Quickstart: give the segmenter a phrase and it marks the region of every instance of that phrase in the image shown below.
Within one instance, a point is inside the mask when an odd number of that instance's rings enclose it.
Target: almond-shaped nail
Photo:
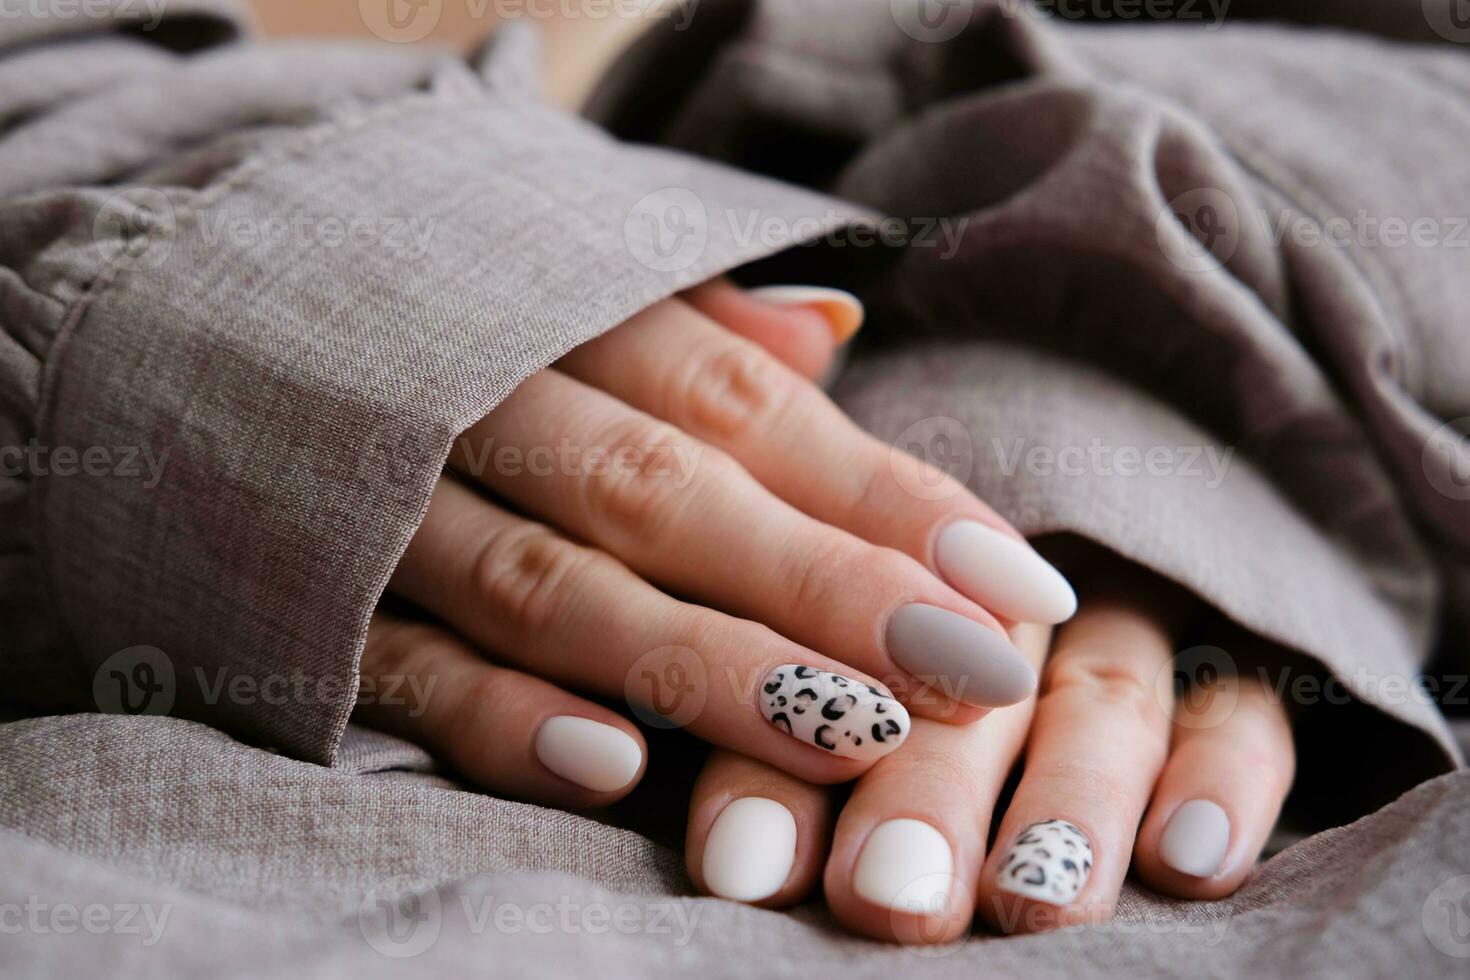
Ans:
[[[1170,817],[1160,837],[1159,854],[1161,861],[1174,870],[1190,876],[1208,878],[1218,871],[1226,856],[1230,840],[1230,821],[1227,813],[1215,802],[1203,799],[1194,799],[1181,804]]]
[[[1028,544],[977,521],[963,520],[952,523],[941,532],[936,542],[935,561],[942,576],[963,594],[996,614],[1015,621],[1050,625],[1065,621],[1075,613],[1077,605],[1075,591],[1058,570],[1043,558]]]
[[[797,826],[791,811],[777,801],[761,797],[742,797],[732,801],[719,813],[706,838],[702,863],[704,882],[711,893],[731,900],[752,902],[767,898],[779,891],[789,877],[794,864],[797,841]]]
[[[749,289],[749,295],[776,305],[809,307],[820,313],[826,318],[836,343],[843,344],[852,338],[861,326],[865,316],[863,305],[857,297],[845,291],[827,287],[779,285]]]
[[[1022,701],[1036,689],[1037,678],[1033,667],[1004,635],[960,614],[939,607],[918,603],[900,607],[891,618],[886,633],[887,650],[895,663],[938,691],[966,704],[998,708]]]
[[[767,674],[758,691],[762,713],[771,724],[797,740],[845,758],[869,760],[885,756],[899,747],[910,732],[910,719],[904,707],[886,692],[857,680],[809,666],[790,664],[775,668]]]
[[[554,716],[543,722],[535,737],[535,751],[542,764],[561,777],[595,792],[610,792],[627,786],[637,773],[642,763],[642,751],[638,742],[620,729],[579,716]]]
[[[1001,866],[997,886],[1002,890],[1028,898],[1058,906],[1071,904],[1084,887],[1092,869],[1094,851],[1086,834],[1074,824],[1065,820],[1054,819],[1031,824],[1018,835]]]

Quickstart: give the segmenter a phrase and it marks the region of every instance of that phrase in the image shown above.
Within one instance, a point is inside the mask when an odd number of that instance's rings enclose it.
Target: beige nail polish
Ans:
[[[1196,799],[1181,804],[1169,818],[1160,838],[1159,855],[1162,862],[1174,870],[1187,875],[1204,878],[1212,876],[1218,871],[1228,852],[1231,828],[1229,817],[1222,807],[1210,800]]]

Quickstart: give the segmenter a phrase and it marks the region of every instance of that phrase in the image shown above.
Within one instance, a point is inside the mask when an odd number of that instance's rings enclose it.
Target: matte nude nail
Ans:
[[[758,691],[762,713],[771,724],[797,740],[842,757],[864,760],[880,758],[899,748],[910,730],[910,719],[904,707],[884,691],[854,679],[803,665],[787,664],[771,670]]]
[[[593,791],[608,792],[626,787],[637,773],[642,763],[642,751],[638,742],[620,729],[579,716],[554,716],[543,722],[535,737],[535,751],[542,764],[561,777]]]
[[[1207,878],[1216,873],[1225,859],[1230,840],[1230,820],[1223,808],[1211,800],[1197,799],[1182,803],[1169,818],[1160,838],[1159,855],[1163,863],[1180,873],[1196,877]]]
[[[764,301],[779,305],[800,306],[809,307],[822,314],[826,319],[836,343],[842,344],[851,339],[862,325],[865,313],[862,303],[857,297],[845,291],[826,287],[777,285],[749,289],[748,294]]]
[[[1075,613],[1077,602],[1074,590],[1063,576],[1028,544],[976,521],[963,520],[952,523],[941,532],[936,542],[935,561],[942,576],[964,595],[998,615],[1016,621],[1051,625],[1065,621]]]
[[[899,818],[882,823],[874,829],[864,844],[854,868],[852,883],[854,893],[870,903],[887,908],[937,915],[944,913],[953,877],[953,857],[947,838],[930,824],[912,818]]]
[[[887,650],[894,662],[937,690],[967,704],[993,707],[1006,706],[1023,700],[1035,690],[1037,680],[1033,667],[1004,635],[957,613],[927,604],[909,604],[898,609],[891,618],[886,633]]]
[[[791,812],[779,802],[761,797],[743,797],[732,801],[719,813],[706,838],[702,863],[704,882],[711,893],[732,900],[750,902],[762,900],[778,892],[785,883],[794,865],[797,842],[797,825]]]
[[[997,888],[1017,895],[1058,906],[1071,904],[1084,887],[1092,869],[1093,850],[1089,839],[1081,829],[1069,821],[1054,819],[1031,824],[1019,834],[1002,864],[997,883]]]

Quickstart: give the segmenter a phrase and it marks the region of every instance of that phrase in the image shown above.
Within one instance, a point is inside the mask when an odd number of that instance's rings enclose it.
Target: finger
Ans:
[[[862,431],[817,388],[746,339],[683,303],[660,303],[562,358],[557,368],[730,454],[764,486],[803,512],[875,544],[899,550],[933,570],[968,598],[1008,620],[1044,623],[1062,622],[1075,611],[1076,597],[1066,580],[1031,548],[1011,526],[949,476]]]
[[[993,617],[949,588],[912,559],[816,521],[771,494],[725,454],[694,441],[676,429],[558,372],[544,371],[528,380],[458,441],[450,462],[521,508],[611,553],[643,576],[677,594],[769,626],[801,644],[882,680],[917,712],[955,722],[972,720],[955,702],[986,706],[1015,703],[1034,689],[1035,676]],[[529,465],[535,449],[570,445],[586,454],[532,470]],[[528,454],[526,467],[513,471],[485,463],[486,456],[509,448]]]
[[[722,278],[709,281],[681,294],[681,298],[704,315],[757,344],[797,372],[813,380],[821,379],[831,366],[836,349],[850,340],[861,326],[864,314],[861,302],[849,292],[822,287],[770,286],[745,290]]]
[[[1169,733],[1168,704],[1162,703],[1154,681],[1172,656],[1168,633],[1146,604],[1130,598],[1089,598],[1071,623],[1062,628],[1044,674],[1036,717],[1029,737],[1023,775],[997,835],[997,847],[987,860],[980,883],[980,911],[988,921],[1006,931],[1028,932],[1109,917],[1129,864],[1135,832],[1166,754]]]
[[[964,935],[971,919],[977,879],[995,804],[1025,738],[1035,701],[1028,701],[995,711],[970,726],[944,726],[917,718],[900,765],[881,761],[859,780],[840,816],[825,874],[825,892],[830,909],[848,928],[871,937],[911,944],[945,943]],[[1049,643],[1049,627],[1018,626],[1018,646],[1039,664]]]
[[[864,771],[874,758],[897,748],[907,735],[908,719],[902,706],[861,676],[758,625],[675,600],[652,587],[606,554],[571,542],[542,525],[508,513],[452,480],[443,480],[435,492],[423,522],[390,581],[392,590],[425,608],[504,662],[566,687],[610,698],[641,697],[638,707],[715,744],[746,753],[813,782],[843,781]],[[867,737],[871,725],[882,724],[884,738]],[[852,693],[834,705],[836,687]]]
[[[1165,894],[1194,899],[1217,899],[1233,893],[1245,880],[1274,826],[1294,775],[1295,757],[1292,736],[1284,706],[1255,678],[1227,677],[1215,680],[1176,705],[1173,744],[1137,840],[1134,866],[1143,880]]]
[[[816,886],[830,841],[833,803],[831,790],[801,781],[759,761],[718,749],[712,752],[693,790],[686,841],[686,861],[691,879],[698,890],[724,898],[775,908],[789,906],[806,897]]]
[[[398,619],[379,612],[371,622],[362,662],[362,688],[355,717],[371,726],[406,737],[441,756],[473,782],[499,794],[564,808],[604,806],[622,797],[636,785],[644,770],[646,744],[635,726],[615,713],[535,677],[488,663],[452,634],[435,626]]]

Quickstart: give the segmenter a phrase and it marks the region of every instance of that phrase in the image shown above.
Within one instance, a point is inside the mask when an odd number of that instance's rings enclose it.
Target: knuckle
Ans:
[[[678,480],[667,462],[679,450],[689,448],[688,443],[675,428],[663,422],[641,416],[618,421],[602,432],[599,446],[606,451],[609,464],[599,472],[582,474],[581,481],[583,510],[591,521],[619,533],[645,538],[652,529],[664,526],[685,491],[693,491],[701,478],[696,476],[690,485]]]
[[[1139,716],[1160,712],[1154,674],[1147,673],[1136,660],[1106,656],[1064,656],[1050,659],[1045,669],[1043,681],[1044,698],[1063,693],[1084,695],[1091,703],[1115,706]]]
[[[679,375],[672,397],[673,404],[679,405],[698,431],[710,431],[732,441],[773,428],[792,403],[799,389],[796,379],[789,375],[776,360],[754,345],[746,343],[721,344]]]
[[[473,565],[473,594],[482,597],[496,619],[516,633],[544,630],[556,622],[574,582],[592,559],[591,553],[533,524],[496,530],[482,543]]]
[[[824,608],[833,601],[838,582],[844,577],[840,569],[851,567],[856,558],[855,552],[865,550],[841,535],[828,537],[805,548],[793,548],[786,556],[785,567],[778,575],[778,580],[786,584],[782,594],[791,596],[793,607],[800,614]]]

